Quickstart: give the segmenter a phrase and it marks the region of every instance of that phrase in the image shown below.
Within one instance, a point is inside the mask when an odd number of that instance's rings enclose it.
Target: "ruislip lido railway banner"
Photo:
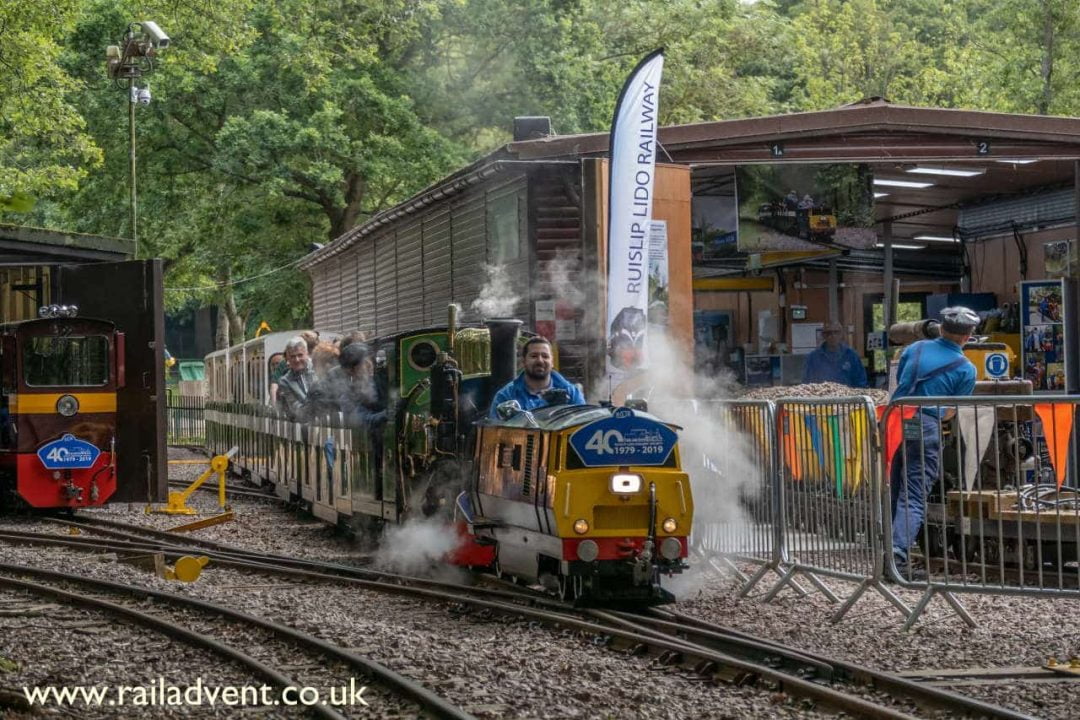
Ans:
[[[615,109],[610,138],[610,171],[609,186],[606,366],[610,388],[647,364],[646,338],[649,300],[649,251],[657,145],[659,88],[663,66],[663,49],[658,49],[642,59],[624,85]]]

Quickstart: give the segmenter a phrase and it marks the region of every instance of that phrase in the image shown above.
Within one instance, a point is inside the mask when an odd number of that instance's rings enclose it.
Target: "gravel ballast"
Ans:
[[[2,545],[5,561],[65,571],[176,592],[219,603],[292,626],[366,656],[420,682],[480,718],[666,718],[825,717],[792,697],[765,689],[710,684],[676,667],[663,667],[647,658],[631,657],[596,645],[594,637],[553,630],[514,618],[488,617],[448,605],[420,602],[356,588],[277,578],[210,565],[196,583],[182,584],[159,579],[146,570],[67,549]],[[316,520],[302,518],[273,503],[238,498],[230,500],[238,520],[196,531],[192,536],[270,552],[367,564],[372,557]],[[18,643],[0,638],[0,656],[11,658],[22,668],[17,676],[0,675],[0,685],[10,686],[50,678],[82,678],[79,654],[30,653],[24,648],[33,636],[22,635]],[[141,507],[122,505],[84,513],[165,529],[189,519],[143,513]],[[138,684],[147,672],[135,672],[132,663],[105,664],[92,676],[97,683]],[[204,684],[218,684],[218,672],[206,673],[198,662],[170,664],[172,674],[183,684],[202,676]],[[143,632],[122,628],[93,640],[92,651],[107,658],[113,647],[126,648],[119,638]],[[4,518],[0,526],[66,535],[65,528],[31,519]],[[404,718],[397,703],[388,700],[352,714],[357,717]],[[36,631],[75,647],[77,642],[52,618]],[[219,512],[214,494],[197,492],[188,503],[207,515]],[[197,465],[171,465],[172,478],[194,479],[204,467]],[[313,674],[312,682],[337,683],[337,677],[321,677],[315,668],[299,668]],[[145,708],[142,717],[174,717],[163,710]],[[198,456],[172,449],[173,458]],[[305,650],[302,663],[311,663]]]

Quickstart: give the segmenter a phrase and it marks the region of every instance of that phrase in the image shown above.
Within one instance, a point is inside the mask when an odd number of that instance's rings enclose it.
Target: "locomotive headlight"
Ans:
[[[61,415],[65,417],[70,417],[76,414],[79,409],[79,402],[73,395],[63,395],[57,400],[56,407],[56,411]]]
[[[610,483],[611,492],[622,494],[630,494],[640,492],[642,485],[642,479],[640,475],[628,473],[618,473],[611,476]]]
[[[575,533],[580,534],[586,534],[589,530],[589,524],[587,520],[583,519],[579,519],[574,522],[573,529]]]
[[[675,532],[678,526],[677,522],[674,518],[668,517],[662,523],[662,528],[665,533],[671,534]]]

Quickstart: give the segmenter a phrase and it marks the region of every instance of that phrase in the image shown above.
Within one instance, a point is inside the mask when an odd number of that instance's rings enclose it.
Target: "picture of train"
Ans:
[[[25,509],[73,509],[104,505],[116,491],[117,391],[125,385],[124,336],[111,322],[79,317],[76,306],[51,306],[41,308],[39,319],[0,325],[0,510]]]
[[[784,235],[795,237],[805,240],[821,242],[831,240],[837,233],[837,218],[830,207],[817,204],[798,205],[794,206],[781,201],[760,205],[758,212],[758,222]]]
[[[492,320],[483,325],[457,326],[452,317],[449,324],[369,340],[385,423],[350,425],[341,413],[331,413],[304,423],[290,421],[266,403],[266,360],[289,333],[268,335],[206,357],[209,392],[206,411],[207,449],[221,454],[236,446],[234,470],[294,501],[318,517],[358,534],[378,536],[385,526],[417,522],[442,522],[459,541],[448,562],[545,587],[568,599],[585,602],[626,601],[656,603],[674,599],[661,585],[661,577],[682,571],[694,515],[689,478],[681,469],[676,430],[639,408],[569,405],[553,397],[551,406],[529,412],[505,404],[490,413],[491,397],[516,374],[519,345],[532,333],[520,332],[518,320]]]

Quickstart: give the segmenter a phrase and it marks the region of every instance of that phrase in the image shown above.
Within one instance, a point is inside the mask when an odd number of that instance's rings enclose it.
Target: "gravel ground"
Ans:
[[[852,388],[835,382],[823,382],[786,386],[766,387],[751,389],[742,394],[739,399],[776,400],[788,398],[820,398],[847,397],[861,395],[867,395],[878,405],[888,403],[888,391],[876,388]]]
[[[962,595],[958,597],[977,623],[976,629],[967,627],[940,596],[935,598],[910,632],[900,631],[903,620],[898,611],[876,592],[867,591],[837,627],[827,622],[835,607],[819,592],[802,598],[788,588],[768,605],[759,599],[770,587],[768,575],[749,598],[738,598],[736,579],[705,570],[680,579],[679,610],[715,623],[752,632],[808,650],[889,671],[1041,666],[1051,656],[1066,658],[1080,654],[1080,629],[1073,620],[1080,606],[1075,599],[1036,599],[986,595]],[[996,685],[956,686],[954,690],[1042,718],[1076,718],[1077,679],[1058,682],[1003,682]],[[829,579],[825,582],[842,599],[855,590],[855,584]],[[912,608],[922,593],[890,586]],[[745,565],[744,572],[754,569]]]
[[[69,571],[74,567],[88,575],[177,592],[218,602],[291,625],[372,658],[422,683],[481,718],[826,718],[780,692],[706,683],[675,668],[660,667],[646,658],[633,658],[593,645],[593,638],[569,632],[561,633],[513,619],[481,617],[450,606],[423,603],[349,587],[320,586],[210,566],[197,582],[185,585],[161,580],[138,568],[114,562],[102,562],[66,549],[0,546],[7,561]],[[96,657],[110,657],[130,636],[137,636],[167,664],[179,684],[191,684],[200,675],[206,684],[219,684],[220,671],[206,672],[204,662],[173,662],[161,639],[121,627],[83,639],[71,633],[55,615],[34,619],[35,632],[70,649],[66,654],[38,652],[32,635],[16,640],[0,635],[0,655],[19,663],[19,675],[0,674],[0,686],[19,686],[24,681],[56,676],[71,684],[86,676],[96,683],[137,684],[158,675],[137,659],[103,665],[94,673],[86,672],[80,651],[84,647]],[[194,536],[257,549],[322,558],[367,560],[354,543],[340,538],[317,522],[304,520],[273,503],[235,499],[238,521],[197,531]],[[143,515],[142,508],[119,505],[91,514],[166,528],[182,521],[165,515]],[[396,704],[388,700],[352,714],[358,717],[402,717]],[[4,519],[0,525],[63,533],[57,526],[26,519]],[[171,477],[184,479],[198,477],[200,465],[171,465]],[[211,513],[216,511],[216,496],[203,492],[189,504]],[[173,717],[168,712],[147,708],[144,717]],[[172,450],[172,457],[198,457],[191,453]]]
[[[188,687],[198,676],[209,686],[253,684],[253,678],[244,671],[212,654],[151,631],[133,628],[105,613],[66,606],[47,598],[3,588],[0,592],[0,660],[4,670],[0,672],[0,691],[7,688],[16,696],[21,696],[23,687],[113,687],[101,708],[77,702],[61,711],[56,705],[34,712],[5,712],[0,703],[0,717],[11,719],[55,714],[91,718],[110,718],[144,713],[143,709],[130,708],[126,712],[108,704],[109,700],[117,701],[118,685],[156,687],[160,678],[167,686]],[[226,717],[232,714],[228,708],[188,705],[159,707],[145,715],[162,718],[185,717]],[[15,563],[27,560],[23,553],[5,547],[5,558]],[[301,712],[275,712],[278,717],[302,717]],[[136,690],[126,696],[137,703]]]

